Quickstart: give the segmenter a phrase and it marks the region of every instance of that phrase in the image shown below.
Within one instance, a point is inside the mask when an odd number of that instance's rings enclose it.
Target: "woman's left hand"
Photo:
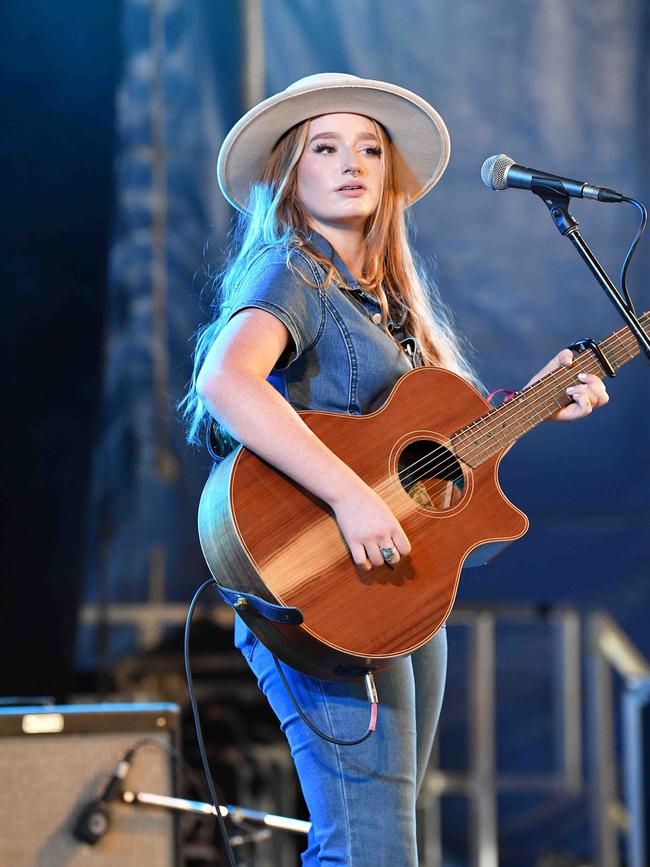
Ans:
[[[608,402],[609,396],[603,382],[598,376],[591,374],[578,374],[579,384],[567,388],[567,393],[572,400],[569,405],[559,410],[552,418],[558,421],[572,421],[589,415],[593,409],[603,406]],[[573,352],[569,349],[563,349],[541,370],[528,382],[526,387],[534,383],[546,375],[563,367],[571,367],[573,363]]]

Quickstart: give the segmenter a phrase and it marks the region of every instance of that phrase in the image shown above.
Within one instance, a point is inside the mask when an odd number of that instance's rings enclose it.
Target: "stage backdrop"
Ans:
[[[563,346],[581,337],[601,338],[621,325],[612,306],[535,196],[523,191],[490,192],[479,181],[484,158],[502,152],[521,163],[614,188],[647,201],[650,197],[649,12],[645,0],[581,4],[552,0],[513,5],[509,0],[410,0],[399,4],[386,0],[275,0],[262,5],[262,51],[252,59],[264,62],[264,96],[276,92],[299,77],[327,70],[392,81],[421,94],[437,108],[448,125],[452,143],[451,163],[436,190],[415,206],[416,248],[428,260],[457,323],[475,349],[475,363],[487,387],[519,387]],[[118,94],[119,151],[115,171],[117,210],[112,254],[103,433],[96,450],[86,599],[96,600],[101,586],[112,601],[145,600],[153,594],[183,601],[206,575],[195,535],[196,506],[209,461],[186,446],[175,407],[189,375],[190,336],[207,313],[199,307],[204,244],[209,240],[208,259],[219,262],[230,220],[214,179],[214,160],[225,132],[245,109],[243,27],[235,4],[195,0],[123,0],[123,75]],[[534,601],[606,608],[648,656],[650,465],[648,458],[650,365],[640,357],[610,382],[611,404],[586,421],[571,425],[545,424],[515,447],[501,468],[503,489],[531,518],[531,531],[486,568],[465,574],[458,601]],[[587,240],[614,278],[638,223],[634,208],[577,201],[571,207]],[[640,309],[649,306],[650,248],[646,237],[628,279]],[[114,635],[111,653],[128,647],[128,636]],[[88,635],[80,644],[81,662],[92,660]],[[523,754],[534,746],[530,740],[518,744]]]
[[[418,251],[429,260],[443,295],[475,350],[475,364],[488,387],[519,387],[560,348],[581,336],[601,337],[619,326],[617,315],[568,242],[560,237],[540,201],[525,191],[489,192],[478,175],[484,158],[503,151],[519,162],[613,187],[643,199],[649,196],[648,13],[644,2],[572,4],[551,0],[514,9],[509,2],[388,2],[273,2],[262,7],[267,95],[300,77],[321,71],[340,71],[396,82],[428,98],[446,120],[453,141],[449,168],[437,188],[414,207]],[[125,1],[122,37],[125,56],[118,96],[119,151],[116,164],[117,210],[112,254],[103,431],[96,453],[93,513],[97,544],[88,568],[88,599],[95,594],[99,570],[107,577],[111,599],[147,599],[151,584],[163,580],[168,595],[182,599],[205,574],[194,531],[196,502],[208,466],[204,455],[186,448],[175,407],[189,374],[190,337],[207,312],[199,303],[203,257],[219,262],[231,218],[214,181],[214,160],[224,133],[244,110],[242,24],[233,4]],[[644,607],[649,598],[648,547],[650,463],[647,458],[649,364],[638,358],[609,383],[612,403],[585,423],[543,426],[519,443],[503,464],[503,487],[531,517],[531,532],[487,568],[466,575],[461,598],[566,601],[607,607],[649,654]],[[614,277],[638,222],[634,208],[575,201],[571,206],[584,235]],[[633,264],[629,281],[640,307],[648,306],[650,251],[646,238]]]

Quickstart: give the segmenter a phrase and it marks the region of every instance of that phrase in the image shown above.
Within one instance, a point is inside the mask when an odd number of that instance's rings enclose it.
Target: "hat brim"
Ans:
[[[306,119],[324,114],[345,112],[365,115],[381,123],[388,133],[398,153],[397,168],[398,176],[408,204],[412,204],[428,192],[438,181],[446,168],[450,154],[450,139],[444,121],[431,105],[411,91],[385,82],[353,78],[354,83],[310,86],[298,89],[288,89],[261,102],[240,119],[226,136],[219,153],[217,164],[217,177],[223,195],[237,210],[246,210],[251,185],[261,179],[273,147],[287,130]]]

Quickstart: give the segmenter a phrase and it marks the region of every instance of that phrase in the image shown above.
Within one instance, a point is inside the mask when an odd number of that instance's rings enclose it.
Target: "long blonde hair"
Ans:
[[[199,443],[203,426],[211,418],[196,390],[196,379],[209,349],[227,318],[231,300],[254,258],[264,247],[275,247],[285,250],[288,268],[292,252],[300,250],[325,271],[323,285],[344,281],[331,261],[309,243],[310,224],[298,196],[297,166],[306,145],[310,119],[291,127],[274,148],[261,181],[252,186],[247,212],[239,215],[228,260],[220,273],[210,276],[210,286],[213,291],[213,320],[198,331],[194,357],[193,375],[186,395],[180,405],[188,425],[187,438],[190,443]],[[482,388],[461,347],[461,340],[453,328],[450,315],[431,280],[426,279],[423,268],[419,267],[409,244],[405,195],[399,185],[393,146],[381,123],[372,121],[381,146],[383,173],[379,203],[366,228],[364,268],[359,284],[378,299],[385,328],[392,311],[405,310],[407,314],[403,329],[419,343],[424,364],[449,369]]]

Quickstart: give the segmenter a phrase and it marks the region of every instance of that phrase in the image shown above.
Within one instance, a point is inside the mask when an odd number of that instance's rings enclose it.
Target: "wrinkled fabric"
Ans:
[[[446,629],[440,629],[431,641],[410,656],[395,661],[388,670],[375,676],[380,703],[377,730],[364,742],[354,746],[335,746],[316,735],[299,717],[278,674],[272,655],[236,616],[235,639],[276,715],[288,740],[313,825],[302,858],[303,867],[417,867],[416,820],[416,799],[428,764],[443,697],[447,657]],[[337,683],[318,680],[282,665],[295,698],[308,718],[326,734],[347,741],[361,736],[367,729],[370,713],[363,682]]]
[[[391,320],[387,325],[395,334],[388,334],[381,323],[379,302],[372,294],[362,290],[340,257],[320,234],[311,232],[311,244],[332,260],[344,282],[323,286],[324,271],[299,250],[292,252],[288,267],[285,249],[266,248],[259,253],[239,286],[229,311],[229,319],[243,309],[253,307],[265,310],[283,322],[289,332],[293,345],[271,373],[270,381],[297,410],[325,410],[354,414],[368,413],[390,389],[401,375],[413,367],[412,357],[400,346],[399,341],[408,339]]]
[[[376,867],[383,864],[417,867],[416,798],[428,762],[442,702],[446,669],[446,634],[444,629],[411,657],[400,659],[378,677],[380,720],[377,731],[361,745],[335,746],[316,735],[298,716],[278,673],[272,655],[236,616],[235,643],[241,649],[278,718],[288,740],[313,825],[303,860],[304,867]],[[296,409],[317,409],[360,414],[370,409],[414,363],[398,342],[406,338],[397,323],[389,322],[392,335],[377,320],[380,305],[372,295],[362,290],[327,240],[313,231],[310,241],[335,264],[344,282],[323,287],[323,273],[298,251],[293,254],[290,268],[282,251],[264,249],[246,275],[229,310],[229,316],[251,307],[267,310],[286,325],[294,345],[269,378]],[[320,728],[337,739],[349,740],[363,733],[370,715],[363,682],[336,683],[314,679],[284,665],[288,682],[303,711]],[[373,822],[368,822],[368,805],[373,804]]]

